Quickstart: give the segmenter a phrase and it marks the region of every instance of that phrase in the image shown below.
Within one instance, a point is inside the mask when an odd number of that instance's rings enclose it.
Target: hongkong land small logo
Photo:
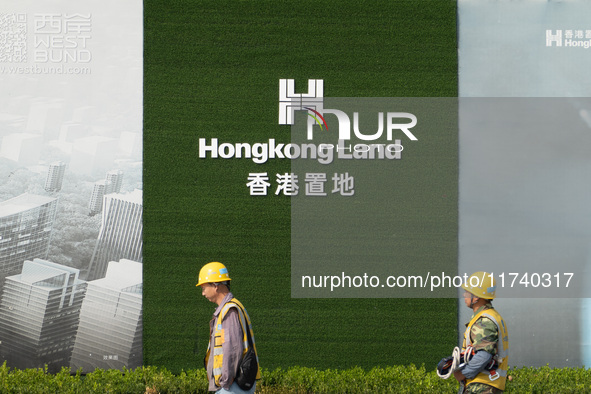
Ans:
[[[546,30],[546,47],[559,47],[578,48],[589,49],[591,46],[591,30],[577,29],[579,30],[566,29],[568,30],[557,29],[559,30]]]
[[[320,129],[328,130],[325,114],[335,115],[338,123],[338,140],[351,140],[351,125],[355,137],[363,141],[374,141],[380,139],[384,133],[384,112],[377,113],[378,121],[378,129],[370,134],[359,129],[359,112],[353,112],[353,123],[347,114],[341,110],[324,108],[324,81],[320,79],[308,79],[308,93],[295,93],[295,79],[279,79],[279,125],[295,125],[295,111],[307,111],[308,115],[307,132],[307,140],[313,140],[314,128],[319,125]],[[395,132],[402,131],[411,141],[416,141],[417,137],[409,130],[417,125],[417,119],[415,115],[405,112],[386,112],[386,140],[392,141]]]

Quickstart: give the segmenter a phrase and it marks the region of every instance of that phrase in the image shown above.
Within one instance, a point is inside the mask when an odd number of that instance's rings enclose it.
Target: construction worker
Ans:
[[[200,271],[197,286],[201,287],[203,296],[217,305],[210,324],[210,337],[205,362],[209,384],[209,390],[218,393],[254,393],[256,385],[256,379],[260,379],[260,373],[251,323],[248,314],[241,303],[236,299],[230,291],[230,278],[227,268],[219,262],[212,262],[203,266]],[[251,378],[244,378],[250,374]]]
[[[507,327],[502,317],[493,307],[491,301],[495,298],[496,288],[493,276],[485,272],[476,272],[462,285],[464,301],[467,307],[473,310],[473,314],[464,334],[462,349],[466,361],[454,372],[454,376],[460,383],[460,392],[467,393],[491,394],[502,393],[505,387],[508,365],[508,336]]]

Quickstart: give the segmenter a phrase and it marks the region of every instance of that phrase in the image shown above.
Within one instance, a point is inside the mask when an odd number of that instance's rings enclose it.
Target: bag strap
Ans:
[[[251,336],[250,329],[250,325],[248,316],[246,312],[241,304],[237,299],[234,298],[229,301],[231,302],[239,308],[243,315],[246,326],[247,327],[243,327],[243,330],[246,330],[247,337],[247,341],[250,347],[253,347],[253,351],[254,349],[253,342]]]

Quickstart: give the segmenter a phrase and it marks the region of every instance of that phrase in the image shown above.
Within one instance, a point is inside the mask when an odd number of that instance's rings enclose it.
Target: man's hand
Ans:
[[[454,376],[457,381],[460,382],[464,381],[466,378],[463,374],[461,370],[457,370],[455,371],[454,372]]]

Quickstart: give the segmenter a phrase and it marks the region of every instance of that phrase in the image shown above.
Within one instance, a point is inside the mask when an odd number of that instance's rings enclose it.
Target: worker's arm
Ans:
[[[222,324],[224,331],[224,341],[222,345],[223,351],[223,363],[221,376],[219,382],[222,388],[229,389],[233,382],[234,381],[239,364],[242,358],[244,346],[243,343],[243,333],[236,308],[230,308],[230,309],[225,316]]]

